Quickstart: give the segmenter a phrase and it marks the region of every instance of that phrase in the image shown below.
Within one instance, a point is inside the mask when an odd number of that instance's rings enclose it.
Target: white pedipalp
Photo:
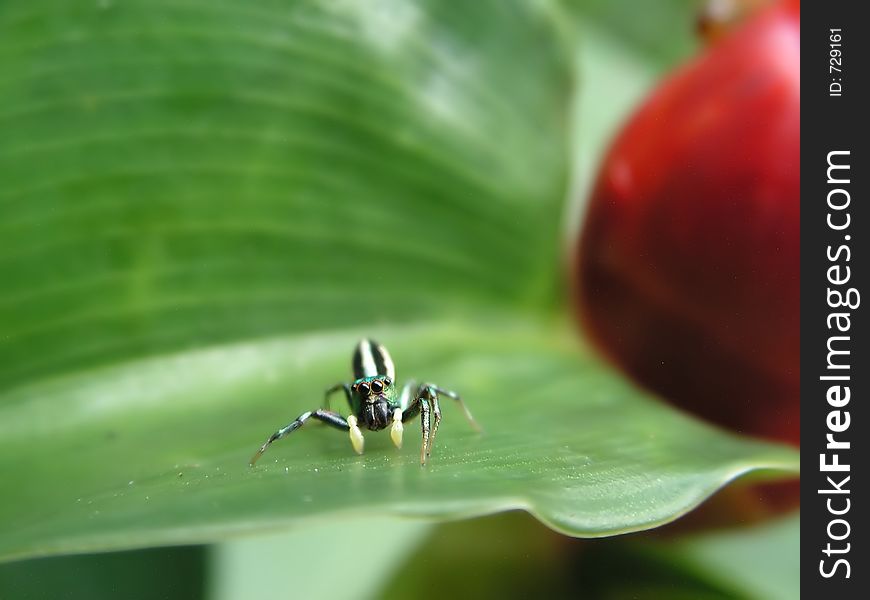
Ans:
[[[393,420],[390,433],[391,438],[394,444],[397,448],[401,448],[403,439],[403,425],[402,420],[403,414],[402,409],[398,408],[393,411]]]
[[[349,436],[353,447],[357,454],[363,454],[364,448],[364,438],[358,426],[358,418],[352,415],[347,418],[347,420],[349,427]]]

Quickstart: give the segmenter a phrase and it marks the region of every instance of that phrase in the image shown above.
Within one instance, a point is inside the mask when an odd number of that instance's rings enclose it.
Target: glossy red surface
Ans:
[[[628,122],[602,163],[572,267],[578,306],[586,330],[612,360],[645,385],[672,402],[707,419],[743,432],[799,443],[799,381],[800,69],[799,2],[787,1],[760,12],[661,83]]]

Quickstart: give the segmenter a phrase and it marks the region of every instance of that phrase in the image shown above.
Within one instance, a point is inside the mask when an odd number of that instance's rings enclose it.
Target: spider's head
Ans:
[[[394,397],[394,381],[388,376],[374,376],[359,379],[355,381],[351,388],[354,394],[359,397],[361,408],[361,418],[369,430],[379,430],[385,428],[391,421],[391,413],[390,404]]]
[[[374,403],[380,401],[391,401],[394,395],[394,381],[388,376],[374,376],[372,377],[364,377],[355,381],[351,388],[353,392],[359,396],[365,403]]]

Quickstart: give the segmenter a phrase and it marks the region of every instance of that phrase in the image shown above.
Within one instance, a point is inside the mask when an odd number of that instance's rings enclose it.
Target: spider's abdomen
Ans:
[[[355,379],[378,376],[385,376],[391,380],[395,380],[395,369],[393,361],[387,350],[381,345],[373,340],[367,339],[362,339],[354,351],[352,363],[354,376]]]

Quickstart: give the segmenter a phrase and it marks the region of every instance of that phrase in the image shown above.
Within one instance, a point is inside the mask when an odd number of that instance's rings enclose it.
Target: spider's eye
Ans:
[[[383,391],[384,387],[382,382],[379,380],[375,380],[371,382],[371,388],[374,393],[379,394]]]
[[[369,385],[366,383],[362,383],[358,385],[358,390],[361,395],[366,396],[369,394],[369,389],[370,391]]]
[[[391,379],[387,377],[387,378],[384,379],[384,383],[385,387],[389,387],[392,383]]]

